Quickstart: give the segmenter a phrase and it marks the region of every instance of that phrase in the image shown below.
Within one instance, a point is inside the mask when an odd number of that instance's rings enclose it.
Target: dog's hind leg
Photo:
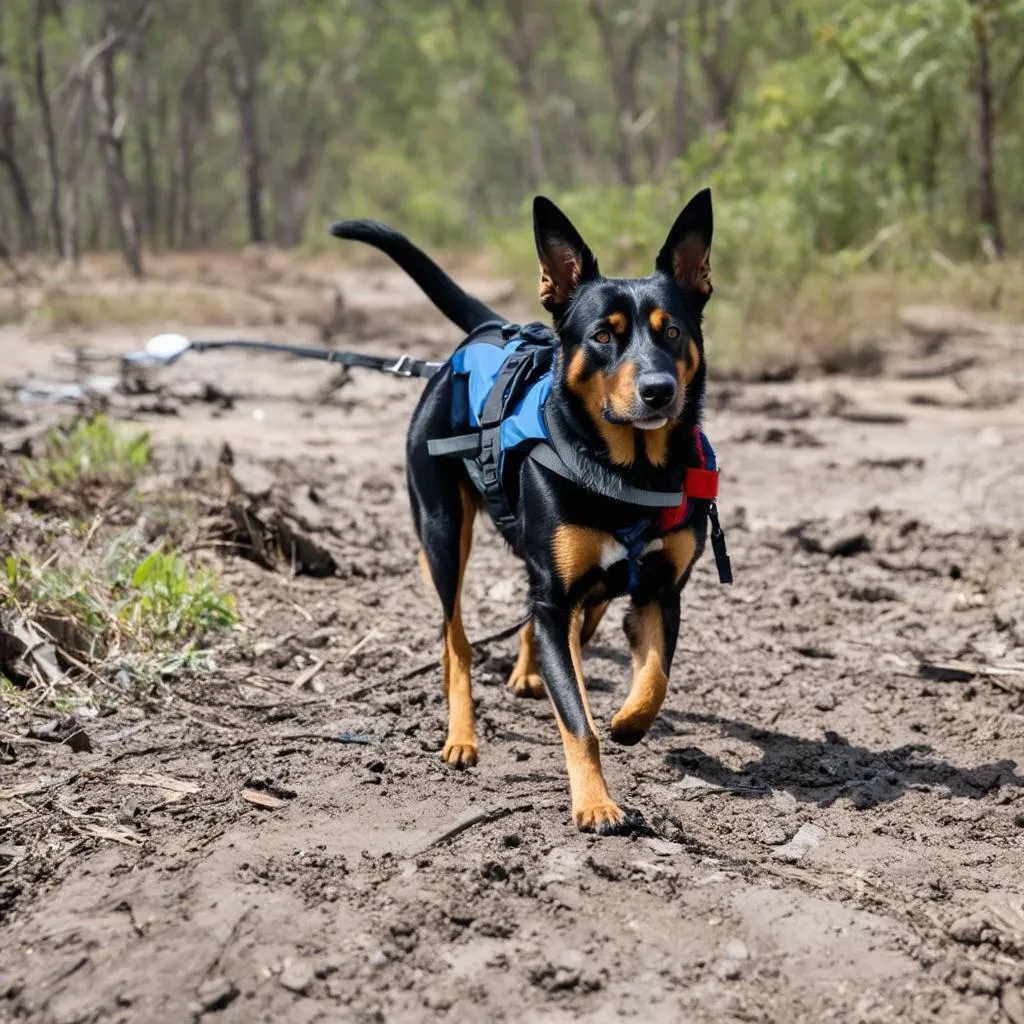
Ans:
[[[478,762],[478,750],[471,684],[471,667],[472,651],[464,630],[461,613],[461,593],[465,570],[470,551],[476,506],[465,484],[459,484],[456,493],[446,494],[442,507],[424,509],[425,514],[420,519],[422,549],[421,566],[441,598],[445,620],[442,656],[443,682],[449,710],[448,732],[442,755],[444,761],[455,767],[470,767]]]
[[[507,684],[516,697],[541,698],[545,695],[545,689],[537,659],[536,644],[533,621],[531,620],[519,632],[520,644],[517,659]],[[609,601],[585,609],[580,640],[581,646],[585,646],[590,640],[607,610]]]
[[[519,637],[520,642],[517,659],[509,678],[508,685],[514,696],[528,698],[542,698],[545,694],[545,688],[538,664],[533,620],[532,619],[520,630]]]
[[[632,651],[633,671],[630,691],[622,707],[611,720],[611,739],[625,745],[633,745],[643,738],[658,714],[667,693],[668,675],[678,635],[680,616],[680,595],[676,592],[664,597],[662,601],[631,607],[624,624]]]
[[[611,602],[605,601],[587,608],[584,613],[580,639],[581,645],[585,647],[593,637]]]

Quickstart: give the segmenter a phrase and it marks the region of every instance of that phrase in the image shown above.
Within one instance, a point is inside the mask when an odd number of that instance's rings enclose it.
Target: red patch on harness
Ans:
[[[717,498],[719,485],[719,471],[691,468],[686,473],[681,503],[673,508],[663,509],[659,514],[657,519],[659,531],[665,533],[682,524],[687,516],[689,499],[713,500]]]

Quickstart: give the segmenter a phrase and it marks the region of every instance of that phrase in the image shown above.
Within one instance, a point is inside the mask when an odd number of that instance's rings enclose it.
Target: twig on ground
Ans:
[[[492,822],[516,813],[530,810],[533,806],[532,802],[515,805],[505,805],[487,808],[470,808],[449,825],[409,851],[410,856],[417,856],[438,845],[458,836],[477,824]]]

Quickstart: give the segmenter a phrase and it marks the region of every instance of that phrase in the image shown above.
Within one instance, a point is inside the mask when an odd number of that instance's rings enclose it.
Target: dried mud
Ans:
[[[91,752],[29,738],[30,722],[12,718],[3,729],[9,761],[0,766],[0,1018],[58,1024],[91,1021],[399,1022],[438,1021],[1011,1021],[1024,1021],[1024,531],[1023,330],[998,324],[946,342],[945,357],[972,357],[960,374],[906,377],[923,355],[913,334],[892,340],[891,367],[878,376],[749,383],[712,381],[706,425],[723,462],[722,506],[737,583],[719,586],[709,557],[686,590],[679,652],[664,713],[639,747],[602,746],[612,792],[644,819],[632,835],[596,839],[571,828],[561,748],[548,703],[515,699],[506,687],[516,640],[492,638],[477,650],[474,679],[482,742],[480,767],[457,773],[440,763],[445,711],[436,668],[438,609],[419,579],[403,481],[402,436],[419,384],[360,374],[325,398],[323,367],[259,357],[200,356],[168,372],[168,386],[194,389],[169,415],[126,406],[161,441],[161,464],[172,478],[189,459],[214,460],[223,442],[254,464],[338,567],[333,577],[290,576],[229,555],[223,567],[246,627],[216,648],[216,673],[180,682],[160,704],[127,701],[87,724]],[[479,529],[464,598],[470,639],[501,633],[523,614],[524,576],[488,527]],[[625,692],[629,668],[619,609],[612,608],[584,659],[595,717],[605,727]],[[359,343],[381,351],[443,352],[455,335],[394,318],[368,285],[361,297],[370,325]],[[27,347],[7,328],[8,379],[48,365],[62,339],[35,338]],[[137,346],[139,338],[108,332],[85,340],[108,352]],[[204,401],[204,382],[234,397]]]

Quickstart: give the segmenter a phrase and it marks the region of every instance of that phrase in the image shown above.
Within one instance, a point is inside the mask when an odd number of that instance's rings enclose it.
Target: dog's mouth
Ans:
[[[622,417],[615,414],[610,409],[606,409],[603,414],[606,421],[618,426],[631,426],[643,430],[656,430],[666,426],[669,421],[670,417],[665,415],[650,413],[638,415],[634,417]]]

